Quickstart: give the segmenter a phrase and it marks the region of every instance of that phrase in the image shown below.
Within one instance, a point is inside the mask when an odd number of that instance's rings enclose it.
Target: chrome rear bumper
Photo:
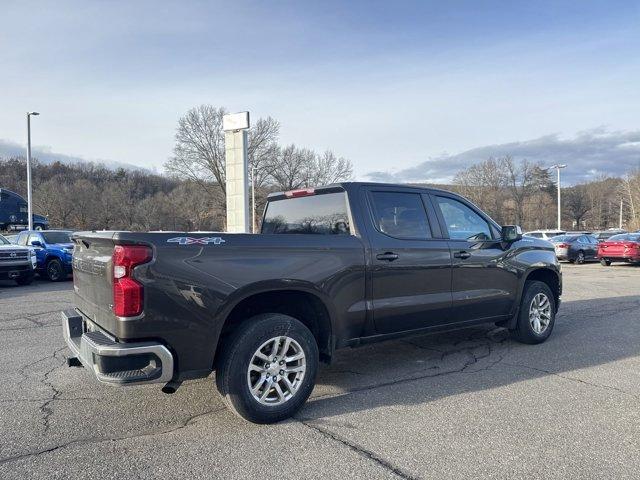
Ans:
[[[126,343],[118,342],[85,318],[76,310],[61,311],[63,334],[68,347],[84,366],[91,371],[100,382],[116,385],[125,385],[169,382],[173,378],[174,364],[173,356],[167,347],[159,343],[151,342],[144,342]]]

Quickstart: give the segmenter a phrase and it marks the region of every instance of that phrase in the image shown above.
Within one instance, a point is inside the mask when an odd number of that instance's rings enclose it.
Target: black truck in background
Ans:
[[[562,290],[561,271],[551,243],[522,235],[518,226],[500,226],[467,200],[447,191],[406,186],[368,183],[344,183],[325,187],[271,194],[265,210],[261,234],[158,232],[84,232],[74,234],[73,270],[76,309],[63,312],[63,333],[73,355],[68,363],[86,366],[102,382],[114,384],[164,383],[163,390],[171,394],[182,381],[216,374],[216,386],[230,408],[245,419],[260,423],[277,422],[294,414],[304,403],[314,387],[319,361],[329,362],[337,349],[414,333],[437,332],[491,322],[508,328],[518,341],[533,344],[545,341],[552,332]]]
[[[28,228],[28,206],[26,200],[18,194],[4,188],[0,188],[0,231],[4,231],[23,230]],[[48,228],[49,222],[46,217],[32,213],[33,225],[35,230],[44,230]]]

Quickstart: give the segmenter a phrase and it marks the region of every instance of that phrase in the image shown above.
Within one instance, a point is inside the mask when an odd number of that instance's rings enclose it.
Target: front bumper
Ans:
[[[144,342],[126,343],[118,342],[75,310],[67,310],[62,312],[62,321],[63,335],[68,347],[84,366],[94,374],[98,381],[114,385],[125,385],[169,382],[173,378],[174,366],[173,355],[165,345],[153,342]]]
[[[0,279],[20,279],[33,277],[34,271],[30,264],[5,264],[3,263],[0,267]]]

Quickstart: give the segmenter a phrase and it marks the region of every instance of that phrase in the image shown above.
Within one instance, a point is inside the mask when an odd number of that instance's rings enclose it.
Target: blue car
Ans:
[[[27,230],[20,233],[17,238],[16,244],[30,247],[34,249],[36,253],[37,262],[36,271],[40,276],[44,276],[53,281],[60,281],[66,279],[72,271],[72,262],[73,244],[71,240],[72,231],[60,230],[32,231]]]

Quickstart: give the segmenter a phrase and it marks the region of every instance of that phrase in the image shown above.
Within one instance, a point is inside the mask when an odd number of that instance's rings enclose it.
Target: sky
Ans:
[[[456,171],[488,157],[507,154],[545,163],[567,162],[563,175],[573,184],[603,174],[621,174],[640,165],[640,1],[512,1],[365,1],[180,2],[146,1],[65,1],[47,2],[3,0],[0,25],[0,155],[22,150],[26,141],[25,111],[36,110],[42,114],[33,120],[32,136],[36,155],[115,162],[161,171],[172,151],[177,120],[191,107],[206,103],[236,111],[250,110],[252,118],[272,116],[281,123],[280,141],[322,151],[328,149],[353,161],[356,179],[405,182],[428,181],[439,183],[450,182]]]

